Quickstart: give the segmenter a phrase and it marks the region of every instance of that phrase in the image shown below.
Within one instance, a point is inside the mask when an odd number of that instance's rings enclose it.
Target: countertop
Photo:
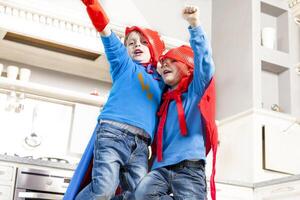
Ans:
[[[0,161],[15,163],[22,164],[33,165],[37,166],[53,168],[67,170],[75,170],[77,166],[77,164],[73,164],[65,163],[54,162],[42,160],[29,158],[19,157],[15,156],[7,155],[0,154]]]

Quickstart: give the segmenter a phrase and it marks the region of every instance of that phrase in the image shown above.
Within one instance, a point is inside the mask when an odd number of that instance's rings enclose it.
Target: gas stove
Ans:
[[[43,156],[39,157],[40,156],[24,155],[20,155],[16,153],[9,153],[5,152],[1,155],[9,156],[13,156],[14,157],[26,159],[47,161],[49,162],[62,163],[69,164],[70,162],[64,158],[52,157]]]

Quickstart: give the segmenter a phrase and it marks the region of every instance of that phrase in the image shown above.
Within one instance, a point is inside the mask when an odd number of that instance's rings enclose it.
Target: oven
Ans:
[[[63,196],[70,182],[72,176],[72,172],[68,172],[55,170],[44,170],[25,168],[18,168],[17,171],[16,187],[14,196],[14,200],[33,200],[37,199],[42,200],[58,200],[63,199]]]

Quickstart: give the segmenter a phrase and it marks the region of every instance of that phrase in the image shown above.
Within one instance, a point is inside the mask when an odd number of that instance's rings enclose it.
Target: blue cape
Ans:
[[[84,179],[87,175],[88,171],[89,168],[92,163],[93,153],[94,149],[94,145],[96,138],[96,132],[97,128],[96,127],[91,138],[86,148],[78,165],[74,173],[70,183],[64,196],[63,200],[74,200],[76,196],[79,192],[81,188],[82,182],[83,184]]]

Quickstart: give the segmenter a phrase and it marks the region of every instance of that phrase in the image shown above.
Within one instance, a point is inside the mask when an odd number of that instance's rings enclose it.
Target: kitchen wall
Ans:
[[[253,107],[252,98],[253,100],[253,87],[252,82],[253,78],[252,67],[253,63],[252,59],[253,55],[252,50],[252,14],[250,9],[252,2],[250,1],[246,1],[242,3],[235,3],[235,0],[214,0],[212,6],[212,46],[214,59],[216,67],[217,93],[217,118],[220,119],[242,112]],[[235,5],[234,9],[231,5]],[[235,11],[231,12],[233,8]]]
[[[294,83],[294,87],[291,88],[294,95],[292,98],[292,107],[297,108],[297,109],[292,110],[292,114],[296,116],[299,120],[300,118],[300,75],[295,74],[295,70],[292,70],[292,74],[291,78]],[[296,63],[300,64],[300,25],[296,26],[294,23],[293,26],[291,28],[291,36],[292,40],[291,45],[291,51],[295,65],[296,65]]]

